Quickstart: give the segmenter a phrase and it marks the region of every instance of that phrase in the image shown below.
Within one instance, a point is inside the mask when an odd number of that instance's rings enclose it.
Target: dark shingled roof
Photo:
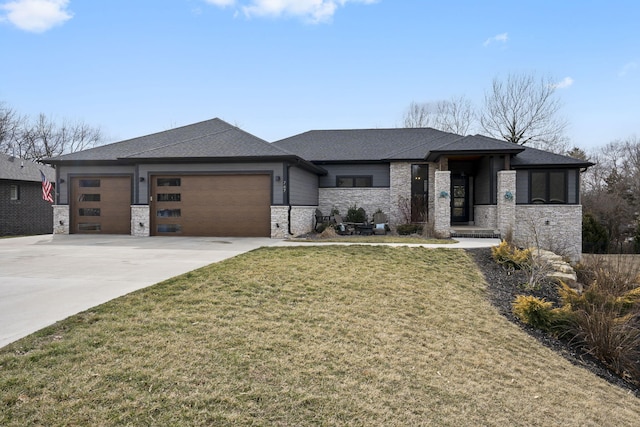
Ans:
[[[55,169],[47,165],[36,163],[29,160],[25,160],[4,154],[0,154],[0,179],[7,180],[22,181],[41,182],[40,170],[43,172],[49,181],[54,182],[55,180]]]
[[[523,152],[512,158],[511,162],[512,168],[528,168],[533,167],[560,166],[586,168],[594,165],[594,163],[587,161],[567,156],[557,154],[530,147],[526,147]]]
[[[313,130],[272,143],[278,147],[294,153],[312,162],[333,161],[376,161],[392,159],[398,160],[407,159],[420,159],[425,157],[429,148],[429,144],[444,143],[460,136],[428,128],[394,128],[388,129],[321,130]]]
[[[74,153],[64,155],[45,160],[50,163],[85,161],[104,161],[154,159],[168,158],[175,159],[231,159],[277,157],[297,157],[297,156],[223,121],[216,118],[205,121],[173,129],[106,145]]]
[[[392,128],[388,129],[321,130],[310,131],[274,142],[272,145],[285,149],[313,162],[345,162],[408,160],[423,160],[436,161],[441,155],[500,154],[513,154],[513,159],[511,163],[514,167],[553,166],[576,167],[589,167],[592,163],[527,147],[480,135],[463,136],[445,132],[430,128]]]

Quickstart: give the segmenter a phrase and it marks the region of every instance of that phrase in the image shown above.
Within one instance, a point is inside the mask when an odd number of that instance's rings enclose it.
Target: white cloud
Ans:
[[[60,25],[72,18],[72,14],[66,10],[70,0],[16,0],[0,5],[0,10],[6,11],[6,15],[1,17],[0,20],[4,21],[8,21],[20,29],[31,32],[40,33],[48,30],[57,25]]]
[[[566,77],[559,82],[552,85],[554,89],[562,89],[570,87],[574,82],[574,80],[570,77]]]
[[[246,17],[272,17],[291,16],[300,18],[313,23],[317,23],[330,21],[338,8],[344,6],[348,3],[355,3],[372,4],[379,0],[247,0],[243,1],[229,0],[205,0],[209,3],[221,7],[236,5],[240,8]]]
[[[487,39],[483,44],[483,46],[488,47],[491,43],[495,42],[506,43],[508,40],[508,33],[504,33],[498,34],[494,36]]]
[[[235,0],[205,0],[206,2],[215,6],[223,7],[232,6],[235,4]]]
[[[637,69],[638,69],[639,65],[635,60],[624,65],[618,74],[619,77],[624,77],[632,72]]]

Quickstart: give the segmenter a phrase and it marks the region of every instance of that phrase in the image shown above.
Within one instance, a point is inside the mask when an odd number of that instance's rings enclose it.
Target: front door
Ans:
[[[467,223],[469,220],[469,180],[467,175],[452,175],[451,180],[451,223]]]

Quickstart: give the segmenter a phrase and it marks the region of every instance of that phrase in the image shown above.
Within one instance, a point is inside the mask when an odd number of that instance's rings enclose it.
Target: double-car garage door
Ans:
[[[151,175],[150,180],[150,235],[255,237],[270,237],[271,175],[237,174],[233,175]],[[108,176],[104,177],[80,177],[72,179],[72,233],[130,234],[131,230],[132,181],[130,176]]]

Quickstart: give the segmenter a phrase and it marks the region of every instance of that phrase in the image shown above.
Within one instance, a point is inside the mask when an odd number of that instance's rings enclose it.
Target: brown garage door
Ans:
[[[109,177],[72,177],[70,205],[71,209],[71,224],[70,233],[130,234],[131,208],[131,176],[111,176]]]
[[[153,176],[151,180],[152,200],[151,204],[152,234],[157,235],[206,236],[270,237],[271,175],[249,175],[209,175]]]

